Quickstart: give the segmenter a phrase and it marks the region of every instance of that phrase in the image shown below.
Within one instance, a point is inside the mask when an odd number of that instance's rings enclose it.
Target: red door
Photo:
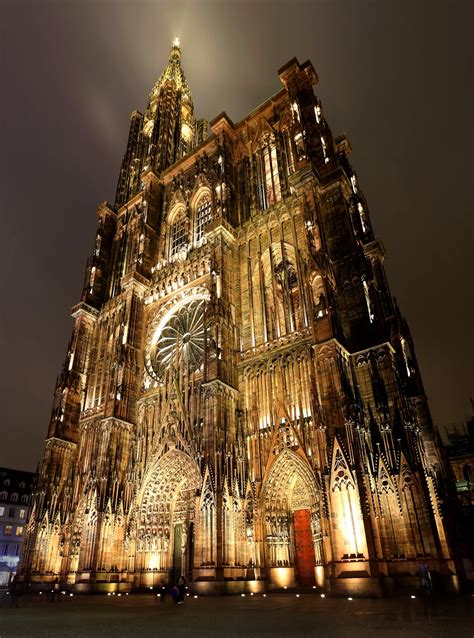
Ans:
[[[293,511],[294,534],[295,542],[295,559],[296,577],[300,585],[309,586],[315,584],[315,576],[314,572],[315,564],[315,556],[311,528],[311,515],[308,509]]]

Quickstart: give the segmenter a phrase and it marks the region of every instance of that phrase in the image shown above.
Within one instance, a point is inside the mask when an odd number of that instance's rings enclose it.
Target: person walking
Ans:
[[[169,590],[168,586],[163,585],[161,588],[160,593],[160,601],[161,603],[165,602],[166,596],[169,592]]]
[[[51,598],[51,602],[55,603],[54,602],[56,601],[56,597],[58,593],[59,585],[59,580],[57,576],[52,583]]]
[[[184,600],[186,588],[186,580],[184,576],[180,576],[178,580],[178,590],[179,594],[178,599],[178,604],[180,604],[184,603]]]
[[[11,579],[8,586],[8,591],[10,598],[10,606],[13,607],[19,608],[20,606],[20,591],[13,579]]]
[[[177,585],[173,585],[173,586],[170,591],[173,602],[173,603],[178,604],[179,602],[179,590]]]
[[[423,595],[427,598],[431,597],[433,590],[431,575],[428,568],[428,565],[424,563],[420,565],[420,569],[421,587]]]
[[[420,564],[421,594],[423,602],[424,611],[424,615],[427,620],[431,620],[432,610],[432,602],[433,586],[430,572],[427,564]]]

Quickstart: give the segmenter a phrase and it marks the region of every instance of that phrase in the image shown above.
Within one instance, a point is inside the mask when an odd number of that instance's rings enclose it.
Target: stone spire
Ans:
[[[191,150],[194,144],[195,128],[194,110],[191,92],[181,65],[181,51],[177,37],[171,49],[168,64],[151,91],[148,106],[144,120],[144,132],[154,131],[150,138],[158,147],[159,168],[163,170]]]
[[[132,114],[132,118],[127,148],[122,164],[117,191],[116,203],[122,206],[129,198],[134,196],[140,187],[141,175],[150,168],[157,173],[164,171],[195,147],[196,129],[193,103],[190,89],[181,66],[181,50],[177,37],[173,43],[167,65],[150,93],[147,107],[144,114],[136,111]]]
[[[175,38],[170,52],[168,65],[167,66],[155,84],[150,94],[149,109],[157,97],[162,89],[167,83],[171,83],[181,92],[188,95],[191,101],[191,93],[181,65],[181,53],[180,42],[178,38]]]

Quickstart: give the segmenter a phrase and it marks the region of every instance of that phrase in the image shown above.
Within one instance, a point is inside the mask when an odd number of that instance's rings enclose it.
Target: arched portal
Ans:
[[[135,528],[135,569],[141,573],[148,573],[149,578],[141,579],[141,584],[166,582],[181,575],[188,576],[192,568],[193,531],[196,494],[201,486],[201,476],[197,464],[185,453],[177,449],[172,449],[156,461],[146,473],[137,500]]]
[[[292,585],[295,580],[301,585],[311,585],[315,583],[315,568],[322,564],[322,542],[320,520],[320,493],[315,476],[307,462],[295,453],[287,449],[278,455],[270,470],[262,492],[262,508],[264,519],[264,541],[265,561],[272,581],[276,586]]]

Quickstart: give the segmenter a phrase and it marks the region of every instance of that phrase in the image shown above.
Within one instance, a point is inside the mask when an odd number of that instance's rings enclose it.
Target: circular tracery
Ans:
[[[204,316],[206,301],[202,299],[194,299],[188,303],[178,306],[176,310],[167,320],[164,324],[158,327],[158,332],[155,336],[153,350],[151,358],[151,364],[156,374],[161,377],[166,369],[170,367],[179,368],[183,367],[190,372],[194,372],[200,368],[203,362],[205,333]]]

